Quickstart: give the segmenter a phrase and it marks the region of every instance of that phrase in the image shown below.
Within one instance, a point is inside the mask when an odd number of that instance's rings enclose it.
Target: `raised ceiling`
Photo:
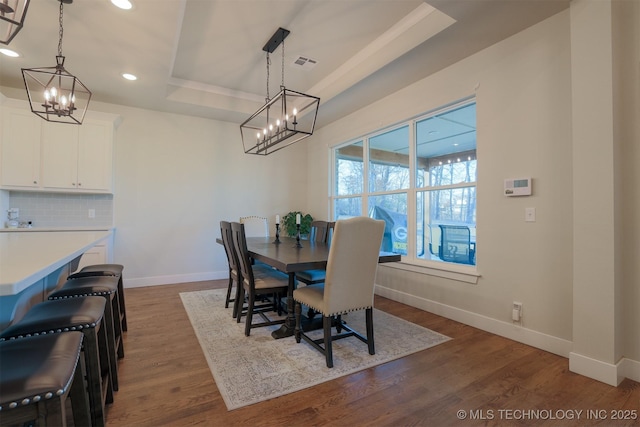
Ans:
[[[285,86],[322,98],[317,126],[322,126],[559,12],[568,7],[569,0],[349,0],[134,0],[134,8],[128,11],[118,9],[108,0],[77,0],[64,6],[64,30],[63,53],[66,57],[65,67],[93,91],[93,100],[167,112],[171,112],[240,123],[263,103],[266,96],[266,53],[261,49],[279,26],[291,31],[285,42]],[[21,68],[53,66],[57,52],[59,2],[55,0],[32,0],[24,27],[8,47],[20,53],[19,59],[0,56],[0,86],[23,88]],[[276,94],[281,82],[282,52],[279,47],[271,56],[269,93]],[[314,60],[316,65],[293,65],[300,57]],[[136,82],[125,81],[120,75],[126,72],[138,75]]]

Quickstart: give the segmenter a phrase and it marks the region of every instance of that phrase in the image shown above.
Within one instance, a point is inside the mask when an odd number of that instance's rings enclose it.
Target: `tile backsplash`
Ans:
[[[9,191],[8,208],[19,208],[19,222],[25,222],[32,221],[33,227],[60,227],[113,226],[113,194],[74,194],[54,193]],[[6,211],[2,213],[1,226],[4,226],[7,216]],[[89,210],[95,210],[95,218],[89,218]]]

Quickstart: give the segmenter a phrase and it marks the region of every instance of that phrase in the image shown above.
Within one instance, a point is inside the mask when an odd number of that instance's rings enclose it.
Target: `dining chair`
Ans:
[[[230,303],[234,303],[232,312],[233,318],[236,318],[237,313],[239,289],[239,284],[241,280],[238,264],[237,256],[233,245],[231,223],[227,221],[220,221],[221,237],[227,258],[229,269],[229,279],[227,292],[225,302],[225,308],[228,308]],[[234,285],[236,290],[234,298],[231,296]]]
[[[269,237],[268,219],[266,217],[256,216],[246,216],[244,217],[240,217],[240,223],[245,224],[245,232],[247,237]]]
[[[310,240],[318,242],[330,243],[333,233],[335,225],[335,222],[331,222],[315,220],[311,225]],[[314,270],[307,270],[296,273],[296,279],[306,285],[321,283],[325,281],[326,270],[322,269],[316,269]]]
[[[252,328],[281,324],[285,322],[285,318],[271,320],[265,313],[273,311],[281,315],[281,306],[280,295],[286,295],[288,288],[288,279],[287,275],[262,264],[252,264],[247,247],[244,223],[231,222],[233,244],[237,257],[241,280],[239,285],[238,306],[236,316],[237,322],[240,323],[241,317],[245,314],[245,335],[249,336]],[[256,304],[262,297],[273,297],[272,301],[264,304]],[[263,322],[253,323],[253,314],[261,315]],[[246,311],[240,303],[246,299],[247,303]]]
[[[367,344],[370,355],[375,354],[373,322],[373,307],[375,279],[385,225],[384,221],[363,217],[356,217],[351,219],[336,221],[335,230],[329,253],[324,284],[314,284],[299,288],[294,291],[296,325],[294,335],[298,344],[303,339],[324,355],[327,367],[333,367],[333,358],[332,341],[353,336]],[[323,338],[314,339],[301,330],[301,309],[302,303],[322,315],[323,325]],[[353,311],[366,309],[366,337],[343,322],[341,315]],[[336,334],[332,336],[332,324],[336,329]]]

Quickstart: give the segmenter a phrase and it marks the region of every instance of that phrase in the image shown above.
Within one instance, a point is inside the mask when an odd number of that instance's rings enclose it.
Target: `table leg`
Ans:
[[[278,329],[272,332],[272,338],[277,339],[293,336],[294,334],[295,323],[294,308],[293,292],[295,288],[295,284],[296,280],[294,271],[289,274],[288,288],[287,295],[287,317],[284,324]]]

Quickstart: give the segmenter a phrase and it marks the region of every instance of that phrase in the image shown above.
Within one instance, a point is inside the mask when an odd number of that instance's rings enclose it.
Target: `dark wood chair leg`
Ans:
[[[374,337],[373,322],[373,308],[366,308],[366,322],[367,340],[369,352],[370,355],[374,355],[375,353]]]
[[[324,341],[325,349],[324,347],[325,352],[326,362],[328,368],[333,368],[332,347],[331,326],[332,320],[332,316],[323,316]]]
[[[295,325],[294,334],[296,342],[299,343],[301,342],[301,313],[302,309],[300,303],[296,302],[295,307]]]

